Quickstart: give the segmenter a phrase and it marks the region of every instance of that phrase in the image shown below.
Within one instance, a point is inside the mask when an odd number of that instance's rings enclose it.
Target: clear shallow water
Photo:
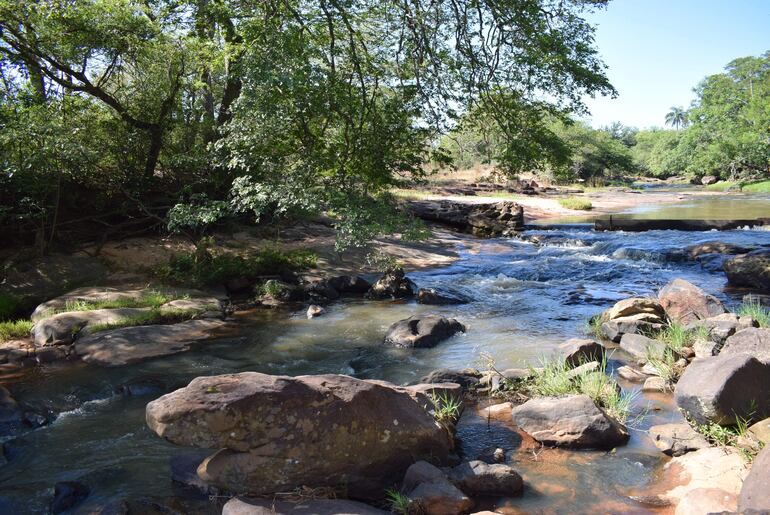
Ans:
[[[725,290],[725,274],[708,272],[696,263],[670,260],[670,254],[694,243],[717,240],[741,244],[770,244],[769,231],[595,233],[587,226],[571,226],[558,230],[529,230],[526,237],[539,239],[539,245],[525,241],[501,239],[482,242],[477,253],[461,249],[461,258],[449,267],[409,274],[421,287],[453,288],[472,297],[474,302],[461,306],[422,306],[412,302],[367,302],[351,299],[331,305],[327,316],[308,321],[301,310],[287,318],[284,312],[258,311],[239,315],[231,337],[213,341],[192,352],[110,370],[81,364],[40,367],[24,382],[10,386],[13,394],[25,407],[57,417],[53,423],[6,443],[10,462],[0,468],[0,513],[42,513],[50,497],[50,489],[56,481],[79,480],[91,486],[90,505],[122,497],[168,497],[180,493],[171,483],[168,458],[183,449],[164,442],[146,428],[143,415],[146,403],[167,391],[183,386],[196,376],[252,370],[275,374],[341,373],[402,383],[414,382],[432,369],[480,366],[484,353],[493,356],[499,368],[535,363],[566,339],[580,335],[586,320],[626,296],[651,294],[676,276],[684,278],[734,304],[744,292]],[[641,431],[632,431],[631,443],[614,453],[548,451],[533,459],[529,450],[519,450],[510,457],[529,483],[524,497],[494,502],[508,510],[539,511],[572,511],[576,505],[606,511],[623,509],[646,510],[627,498],[645,486],[664,460]],[[389,324],[419,312],[434,312],[454,316],[467,325],[469,330],[431,349],[402,350],[382,347],[382,339]],[[501,439],[512,438],[511,449],[518,445],[507,426],[493,435],[466,416],[466,447],[469,458]],[[637,409],[655,407],[637,428],[678,418],[665,398],[639,397]],[[134,395],[125,395],[125,386],[131,384]]]

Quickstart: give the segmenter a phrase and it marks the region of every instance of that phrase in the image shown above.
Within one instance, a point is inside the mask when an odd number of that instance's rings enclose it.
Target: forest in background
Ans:
[[[324,211],[335,217],[340,247],[359,245],[379,234],[411,228],[409,215],[400,212],[388,191],[424,180],[432,170],[489,161],[503,178],[531,172],[558,182],[596,181],[640,173],[664,177],[675,174],[732,176],[768,173],[770,119],[770,56],[743,58],[730,63],[725,73],[709,77],[697,88],[698,102],[683,114],[677,130],[640,131],[618,124],[599,131],[573,120],[588,114],[582,98],[615,94],[594,44],[594,30],[583,15],[606,4],[606,0],[508,0],[502,1],[344,0],[86,0],[60,1],[0,0],[0,233],[7,247],[32,244],[39,251],[80,241],[170,230],[201,238],[212,225],[229,220],[257,221]]]

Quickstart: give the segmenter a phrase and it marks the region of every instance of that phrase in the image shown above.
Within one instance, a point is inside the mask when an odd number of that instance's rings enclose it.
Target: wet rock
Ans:
[[[434,420],[427,410],[430,400],[405,388],[336,375],[287,377],[246,372],[237,374],[196,378],[186,387],[161,397],[147,405],[147,423],[159,436],[180,445],[222,449],[205,460],[198,469],[199,478],[228,491],[261,494],[290,491],[301,486],[344,488],[358,498],[379,498],[386,487],[400,480],[415,459],[447,460],[452,446],[448,432]]]
[[[656,447],[669,456],[680,456],[689,452],[709,447],[709,443],[701,434],[696,431],[687,423],[670,423],[650,427],[649,432],[651,438]]]
[[[192,320],[171,325],[155,325],[130,327],[99,332],[80,338],[74,345],[75,352],[83,361],[103,366],[120,366],[162,356],[188,351],[193,343],[211,338],[213,332],[226,324],[220,320],[205,319],[207,320]]]
[[[414,213],[418,218],[450,226],[463,231],[472,233],[479,236],[488,237],[511,235],[523,227],[523,207],[513,202],[500,202],[492,204],[474,204],[446,200],[442,201],[428,201],[412,202],[411,207]]]
[[[722,355],[730,355],[742,353],[748,354],[762,361],[770,363],[770,329],[750,328],[738,331],[727,339],[719,354]]]
[[[758,441],[763,443],[765,446],[770,445],[770,418],[765,418],[749,427],[748,430],[752,437]]]
[[[432,305],[451,305],[464,304],[470,302],[469,298],[459,293],[429,288],[421,288],[417,294],[417,302],[421,304]]]
[[[416,294],[417,288],[414,282],[405,276],[403,269],[399,268],[386,273],[374,284],[371,287],[366,294],[367,298],[374,299],[394,299],[412,297]]]
[[[752,462],[751,469],[742,486],[737,504],[739,513],[767,513],[770,509],[770,445],[765,445]]]
[[[657,299],[636,297],[625,299],[618,302],[611,308],[604,313],[603,319],[608,321],[642,315],[645,315],[637,320],[643,319],[647,321],[654,322],[663,323],[666,315],[663,307]]]
[[[646,392],[665,392],[668,388],[668,384],[666,380],[661,377],[652,376],[647,378],[642,386],[642,390]]]
[[[691,496],[691,492],[701,489],[718,489],[733,495],[738,496],[747,473],[744,459],[739,452],[730,447],[707,447],[672,459],[665,467],[661,484],[673,484],[678,485],[664,494],[665,498],[677,504],[686,497]],[[721,501],[715,503],[712,498],[712,504],[706,506],[702,503],[695,514],[721,512],[725,509]],[[728,511],[734,512],[738,506],[734,505]],[[678,509],[676,513],[683,513]]]
[[[700,288],[682,279],[674,279],[660,290],[658,297],[669,318],[680,324],[686,325],[701,319],[706,319],[726,312],[724,305],[712,295],[707,294]]]
[[[613,448],[628,441],[629,435],[624,426],[609,417],[586,395],[572,395],[559,398],[540,398],[532,399],[512,409],[512,420],[524,431],[540,442],[549,445],[573,448]]]
[[[411,465],[405,473],[402,485],[403,487],[403,491],[410,492],[419,485],[425,482],[429,482],[442,479],[446,479],[446,475],[437,467],[425,461],[418,461]]]
[[[44,416],[40,414],[32,412],[26,412],[23,417],[23,422],[29,427],[33,428],[38,428],[46,425],[49,423],[48,419]]]
[[[431,372],[420,380],[421,383],[427,383],[431,384],[438,383],[457,383],[465,390],[476,387],[482,375],[476,370],[468,369],[462,370],[438,369]]]
[[[306,315],[308,319],[316,318],[326,313],[325,308],[317,305],[310,305],[307,310]]]
[[[420,484],[408,494],[408,497],[421,506],[426,515],[458,515],[464,513],[473,507],[473,501],[444,477],[430,482],[425,482]]]
[[[641,363],[646,362],[649,357],[660,358],[663,356],[666,347],[663,342],[642,335],[634,334],[624,334],[620,342],[620,348],[635,358]]]
[[[417,315],[407,319],[399,321],[390,326],[384,340],[385,343],[393,346],[409,348],[426,348],[433,347],[442,341],[449,338],[459,332],[465,332],[465,326],[455,319],[450,319],[437,315]]]
[[[618,376],[626,380],[633,382],[643,382],[647,379],[648,375],[631,367],[625,365],[618,368],[617,371]]]
[[[685,249],[690,259],[695,259],[702,255],[713,254],[743,254],[751,251],[753,248],[746,247],[724,242],[714,241],[691,245]]]
[[[770,389],[770,363],[764,363],[747,354],[721,355],[695,360],[685,369],[675,388],[675,399],[680,409],[700,425],[714,422],[725,425],[734,424],[737,417],[749,418],[770,416],[770,398],[767,394]]]
[[[67,359],[70,353],[70,348],[65,346],[57,346],[55,347],[46,347],[40,348],[35,351],[35,360],[40,364],[50,363]]]
[[[327,284],[338,292],[343,295],[362,295],[368,292],[372,286],[370,282],[359,276],[342,275],[326,279]]]
[[[559,345],[559,351],[564,357],[565,362],[573,368],[592,361],[603,361],[605,354],[605,350],[604,346],[592,340],[586,339],[571,339]]]
[[[201,464],[211,453],[211,451],[202,451],[194,450],[177,454],[171,457],[169,462],[171,473],[171,479],[176,483],[185,487],[190,488],[203,495],[218,495],[222,493],[221,490],[207,483],[200,478],[197,473],[197,469]]]
[[[22,413],[17,402],[6,388],[0,385],[0,436],[7,435],[12,433],[19,429],[23,418]]]
[[[449,471],[448,476],[451,482],[465,493],[471,496],[511,496],[520,494],[523,487],[522,477],[511,467],[501,464],[488,464],[482,461],[476,460],[460,464]]]
[[[242,497],[234,497],[225,504],[222,510],[222,515],[290,515],[294,514],[311,515],[387,515],[387,512],[359,502],[343,499],[321,499],[303,500],[297,503],[276,501],[272,499],[253,499]]]
[[[725,262],[724,267],[729,283],[736,286],[743,286],[764,291],[770,291],[770,249],[759,249],[740,256],[737,256]]]
[[[38,347],[42,347],[58,345],[69,345],[86,326],[100,324],[112,324],[145,315],[150,312],[150,308],[121,308],[117,309],[101,309],[90,311],[77,311],[61,313],[47,318],[39,319],[35,324],[32,331],[34,343]]]
[[[56,483],[54,490],[54,494],[53,499],[50,505],[50,509],[51,513],[56,514],[64,512],[74,507],[87,498],[90,493],[90,488],[82,483],[70,481]]]

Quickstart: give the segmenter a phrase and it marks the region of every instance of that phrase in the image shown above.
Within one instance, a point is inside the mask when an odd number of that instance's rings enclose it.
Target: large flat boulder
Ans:
[[[116,309],[100,309],[89,311],[75,311],[60,313],[46,318],[38,319],[32,330],[33,340],[36,347],[44,347],[58,345],[68,345],[72,343],[80,332],[89,325],[106,324],[113,324],[121,322],[147,314],[151,310],[148,308],[120,308]]]
[[[75,353],[85,362],[109,367],[126,365],[152,358],[188,351],[194,343],[212,338],[215,331],[226,325],[224,321],[212,319],[189,320],[171,325],[148,325],[109,330],[94,333],[77,340],[74,346]]]
[[[700,425],[715,422],[721,424],[734,424],[739,416],[746,419],[753,417],[763,418],[770,415],[770,363],[764,363],[747,354],[720,354],[720,355],[696,359],[685,369],[675,388],[675,399],[679,408]]]
[[[390,512],[381,510],[363,503],[344,499],[311,499],[294,502],[278,501],[271,499],[253,499],[242,497],[234,497],[223,506],[222,515],[346,515],[386,515]]]
[[[737,256],[729,260],[724,263],[724,268],[729,283],[738,286],[742,286],[764,291],[770,291],[770,249],[759,249],[740,256]]]
[[[548,445],[572,448],[597,448],[604,449],[613,448],[626,442],[630,436],[625,427],[614,420],[595,405],[588,395],[571,395],[558,398],[549,397],[532,399],[512,409],[512,420],[525,432],[541,443]]]
[[[699,320],[709,318],[726,312],[724,305],[715,297],[706,293],[698,287],[682,279],[674,279],[660,290],[658,297],[660,302],[670,319],[680,324],[686,325]]]
[[[427,409],[431,403],[425,396],[384,382],[371,382],[340,375],[324,375],[291,377],[245,372],[237,374],[196,378],[186,387],[161,397],[147,405],[147,424],[160,436],[179,445],[223,449],[205,460],[198,469],[198,475],[208,483],[236,493],[266,494],[289,491],[301,486],[345,488],[358,498],[378,498],[385,488],[399,481],[414,460],[427,459],[440,462],[446,459],[453,445],[446,429],[436,422]]]
[[[748,354],[762,361],[770,362],[770,329],[751,328],[743,329],[728,337],[720,353],[723,355],[728,355],[744,353]]]
[[[740,491],[738,502],[738,513],[766,513],[770,512],[770,445],[766,445],[753,460],[750,471],[744,482]]]
[[[407,348],[428,348],[433,347],[442,341],[451,337],[457,333],[465,331],[465,326],[456,320],[437,315],[417,315],[397,322],[390,326],[384,340],[386,344]]]

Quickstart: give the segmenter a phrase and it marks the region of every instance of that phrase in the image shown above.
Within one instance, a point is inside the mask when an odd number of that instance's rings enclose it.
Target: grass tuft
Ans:
[[[589,200],[575,197],[571,197],[567,198],[559,199],[558,202],[561,206],[567,209],[576,210],[593,210],[593,205]]]
[[[737,314],[742,317],[746,316],[751,317],[756,320],[761,328],[770,328],[770,308],[763,306],[757,299],[750,299],[742,303],[737,310]]]
[[[433,392],[430,397],[433,407],[433,415],[436,421],[446,427],[454,425],[459,418],[462,405],[462,401],[454,396],[446,392],[437,393]]]
[[[386,496],[386,500],[392,513],[400,515],[407,515],[410,513],[411,499],[402,493],[394,489],[387,489],[385,492]]]
[[[8,321],[0,322],[0,343],[14,338],[21,338],[29,336],[32,330],[33,322],[29,320],[16,320],[14,321]]]

